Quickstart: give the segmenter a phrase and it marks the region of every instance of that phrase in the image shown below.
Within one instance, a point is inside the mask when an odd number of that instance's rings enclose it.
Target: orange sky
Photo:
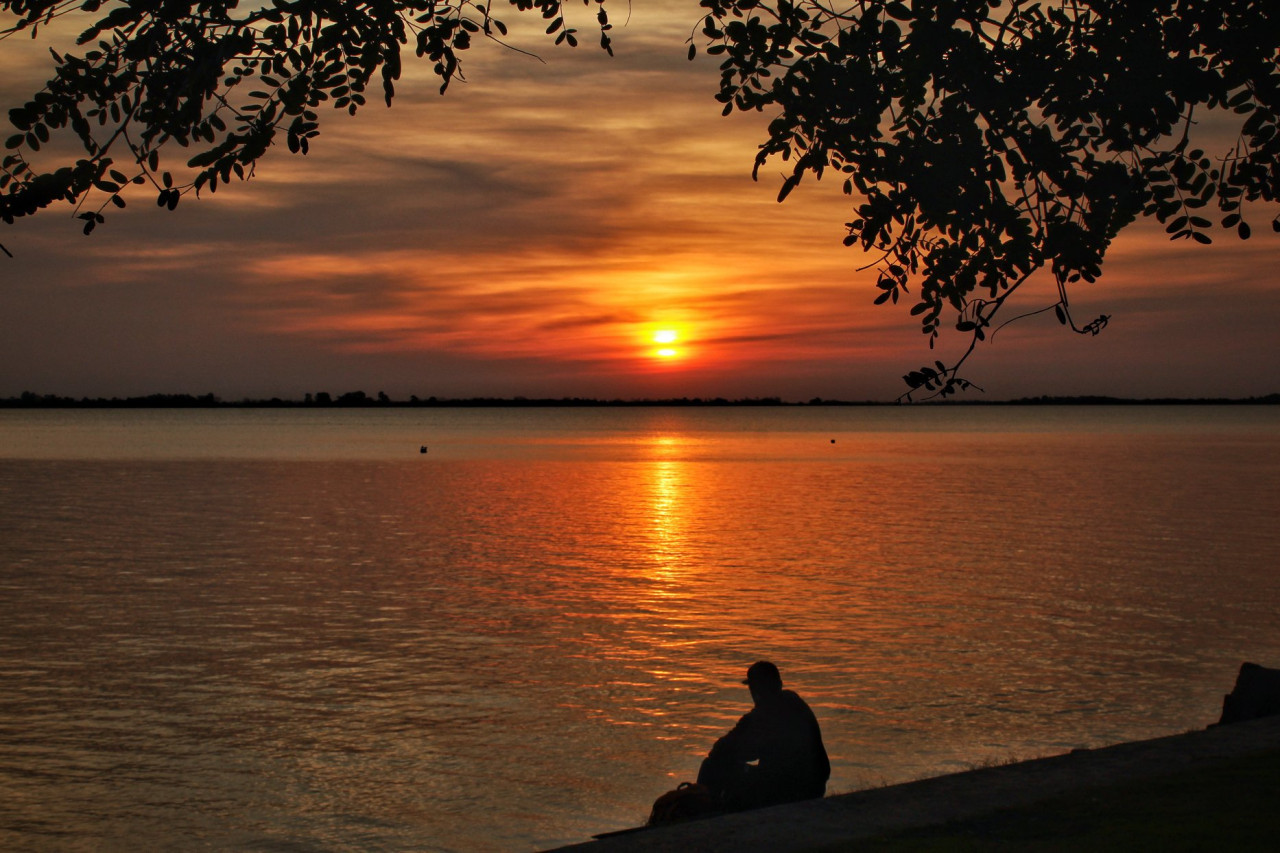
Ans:
[[[535,33],[517,41],[538,48],[546,63],[484,43],[472,50],[465,82],[443,96],[411,61],[392,110],[374,104],[354,119],[328,114],[307,158],[273,150],[250,182],[164,212],[142,195],[87,239],[64,210],[7,228],[1,239],[18,257],[0,260],[0,397],[31,391],[79,396],[213,392],[227,399],[355,390],[417,396],[745,397],[893,399],[906,371],[962,350],[960,335],[946,336],[932,353],[905,306],[874,308],[873,275],[856,272],[864,256],[841,245],[850,205],[835,182],[806,182],[781,206],[775,202],[782,164],[749,178],[765,116],[720,118],[714,62],[685,60],[686,40],[698,18],[696,3],[661,0],[615,10],[615,59],[592,48],[552,48]],[[1121,237],[1099,283],[1072,296],[1081,318],[1112,313],[1112,325],[1097,339],[1070,335],[1047,314],[1010,326],[965,371],[994,400],[1033,394],[1237,396],[1280,391],[1275,331],[1280,309],[1274,279],[1280,246],[1260,210],[1252,242],[1221,235],[1210,249],[1165,240],[1160,228],[1143,227]],[[0,92],[10,107],[45,71],[42,45],[0,43]],[[654,331],[677,330],[676,357],[658,357]],[[1027,310],[1052,303],[1043,282],[1023,298]]]

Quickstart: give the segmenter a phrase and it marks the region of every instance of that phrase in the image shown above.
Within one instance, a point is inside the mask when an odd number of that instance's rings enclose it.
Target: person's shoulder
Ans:
[[[798,711],[802,710],[811,713],[808,703],[794,691],[785,688],[782,692],[783,700],[788,708],[794,710]]]

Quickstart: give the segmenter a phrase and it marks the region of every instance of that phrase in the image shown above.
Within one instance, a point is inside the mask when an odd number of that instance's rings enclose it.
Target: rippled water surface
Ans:
[[[0,411],[0,849],[535,850],[640,822],[656,794],[695,774],[701,755],[750,703],[739,680],[750,661],[769,656],[817,711],[833,761],[833,792],[1200,726],[1212,721],[1242,659],[1279,665],[1280,408],[1153,408],[392,410]]]

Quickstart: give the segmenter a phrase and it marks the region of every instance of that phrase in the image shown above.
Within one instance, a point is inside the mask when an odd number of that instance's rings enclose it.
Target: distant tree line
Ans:
[[[301,400],[279,398],[225,400],[211,393],[198,396],[187,394],[155,394],[131,397],[74,398],[50,394],[42,395],[27,391],[18,396],[0,400],[0,407],[13,408],[212,408],[220,407],[345,408],[410,407],[452,407],[639,406],[652,405],[675,406],[766,406],[801,405],[773,397],[728,399],[724,398],[612,399],[608,400],[576,397],[548,398],[531,398],[520,396],[510,398],[482,397],[440,399],[433,395],[424,399],[412,394],[407,400],[395,400],[381,390],[373,397],[363,391],[351,391],[335,396],[327,392],[307,392]],[[826,401],[815,397],[809,404],[843,404],[838,401]]]
[[[373,397],[362,391],[347,392],[335,397],[327,392],[306,393],[302,400],[288,400],[280,398],[224,400],[211,393],[197,396],[188,394],[155,394],[131,397],[67,397],[49,394],[41,395],[28,391],[18,396],[0,400],[0,408],[41,408],[64,409],[105,408],[363,408],[420,407],[424,408],[575,407],[757,407],[780,406],[871,406],[898,405],[893,402],[832,400],[816,397],[806,401],[786,401],[779,397],[740,398],[736,399],[691,397],[656,399],[603,399],[572,397],[553,398],[499,397],[445,398],[411,396],[406,400],[394,400],[382,391]],[[1150,398],[1138,399],[1102,396],[1030,397],[1007,401],[962,400],[939,401],[930,405],[966,405],[989,406],[1016,405],[1179,405],[1198,404],[1217,405],[1232,404],[1269,405],[1280,404],[1280,392],[1267,395],[1242,398]]]

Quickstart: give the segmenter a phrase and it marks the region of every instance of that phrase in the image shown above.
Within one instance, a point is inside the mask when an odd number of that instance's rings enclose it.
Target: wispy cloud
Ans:
[[[840,245],[851,204],[835,182],[805,182],[782,206],[775,203],[781,165],[750,181],[751,164],[769,116],[719,117],[715,61],[686,62],[684,41],[698,21],[695,6],[664,0],[614,11],[616,55],[551,47],[533,21],[509,14],[515,43],[534,46],[545,61],[483,43],[467,58],[466,77],[442,98],[424,63],[409,61],[392,110],[374,104],[354,118],[328,113],[308,157],[272,150],[248,185],[233,184],[168,214],[142,196],[87,240],[60,214],[21,224],[3,238],[20,256],[5,267],[0,309],[10,330],[0,338],[0,394],[17,393],[39,378],[47,391],[215,390],[219,393],[294,393],[336,382],[397,392],[542,394],[893,397],[902,372],[962,347],[962,337],[948,333],[932,353],[905,305],[874,309],[874,272],[857,272],[867,258]],[[1099,285],[1073,290],[1074,309],[1116,315],[1104,336],[1082,341],[1044,314],[1009,326],[976,362],[1004,397],[1028,393],[1123,393],[1165,381],[1171,359],[1188,378],[1183,394],[1238,382],[1263,349],[1274,355],[1274,323],[1280,320],[1273,280],[1280,250],[1265,228],[1247,245],[1228,239],[1210,249],[1170,243],[1149,226],[1121,236]],[[11,95],[30,82],[39,51],[7,52],[0,90]],[[678,326],[682,359],[654,359],[653,330]],[[1019,300],[1025,311],[1053,303],[1053,289],[1040,283]],[[1260,392],[1280,382],[1271,366],[1248,387]]]

